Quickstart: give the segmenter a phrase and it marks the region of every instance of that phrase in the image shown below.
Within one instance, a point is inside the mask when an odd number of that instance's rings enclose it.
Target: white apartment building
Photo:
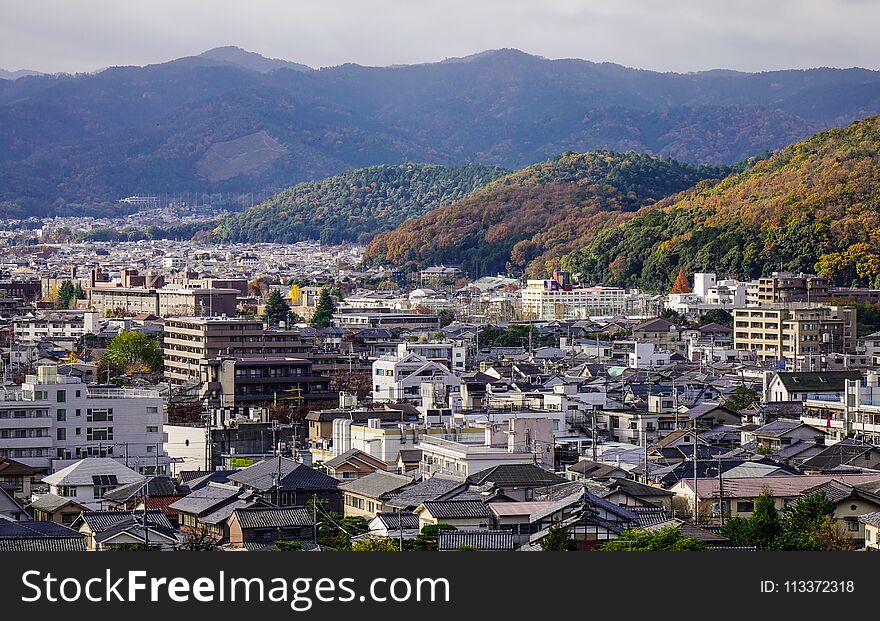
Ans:
[[[458,390],[462,381],[446,365],[428,359],[415,353],[410,352],[403,356],[384,356],[373,362],[372,369],[373,388],[372,397],[375,402],[404,400],[421,400],[421,388],[423,383],[442,384],[446,389],[447,394]]]
[[[38,366],[36,374],[26,376],[25,382],[17,389],[0,392],[0,455],[14,459],[32,467],[54,471],[86,457],[111,457],[144,474],[166,471],[169,459],[164,449],[165,442],[163,401],[158,392],[153,390],[90,386],[84,384],[77,378],[58,375],[56,366]]]
[[[30,315],[13,319],[13,332],[15,340],[20,343],[47,340],[61,340],[74,341],[86,334],[96,334],[99,330],[99,313],[92,311],[72,311],[52,311],[35,316]]]
[[[420,343],[406,342],[398,344],[397,349],[397,356],[401,358],[405,357],[410,352],[414,353],[430,361],[442,363],[451,370],[461,372],[465,372],[466,352],[466,346],[447,342],[437,343]]]
[[[668,296],[666,306],[670,309],[683,314],[693,314],[713,309],[732,309],[738,307],[745,306],[747,302],[747,290],[749,283],[741,282],[733,279],[717,280],[715,273],[694,273],[694,290],[689,293],[672,294]]]
[[[559,285],[558,281],[550,280],[528,280],[527,285],[521,292],[523,317],[528,319],[553,321],[568,318],[604,317],[618,315],[627,314],[626,290],[622,288],[597,286],[589,287],[576,287],[569,285]]]

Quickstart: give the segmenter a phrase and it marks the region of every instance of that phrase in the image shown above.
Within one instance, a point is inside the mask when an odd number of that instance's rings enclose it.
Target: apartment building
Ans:
[[[201,366],[202,389],[199,395],[211,403],[232,408],[268,403],[285,403],[300,405],[316,401],[336,400],[339,393],[331,390],[330,378],[314,374],[311,361],[299,358],[271,356],[256,358],[223,358],[203,362]]]
[[[373,401],[396,401],[404,399],[420,400],[422,395],[422,383],[439,384],[445,387],[447,392],[459,388],[461,380],[443,364],[429,360],[415,353],[411,352],[402,357],[386,356],[378,359],[372,364],[373,390]]]
[[[773,272],[771,276],[759,278],[753,299],[748,302],[761,305],[782,303],[803,302],[815,303],[828,300],[830,279],[810,274],[785,272]]]
[[[734,349],[754,352],[759,361],[785,360],[795,360],[800,357],[832,353],[846,353],[854,348],[856,336],[856,312],[854,307],[812,305],[801,307],[789,305],[785,307],[750,307],[734,309]]]
[[[39,314],[20,317],[13,320],[13,332],[15,341],[19,343],[46,340],[65,340],[74,341],[85,334],[97,334],[99,330],[99,316],[97,312],[81,311],[53,311]]]
[[[163,427],[165,418],[162,399],[157,391],[145,389],[126,389],[85,385],[77,378],[58,375],[56,366],[42,366],[18,388],[0,393],[0,457],[8,457],[35,468],[54,471],[84,457],[112,457],[143,473],[164,472],[169,460],[164,450],[165,437]]]
[[[153,314],[165,317],[194,316],[236,316],[239,290],[230,288],[200,288],[166,287],[158,289],[134,286],[135,287],[99,285],[89,289],[89,303],[92,308],[101,313],[121,311],[127,315]]]
[[[166,321],[164,327],[164,374],[166,379],[173,384],[202,381],[202,367],[204,363],[224,357],[237,358],[255,358],[269,356],[290,356],[297,357],[308,352],[309,348],[294,331],[266,329],[261,320],[248,317],[176,317]]]
[[[557,274],[557,278],[546,280],[528,280],[525,288],[521,290],[522,312],[524,317],[528,319],[550,321],[572,318],[585,318],[593,316],[610,316],[627,314],[626,290],[621,288],[597,286],[587,287],[575,287]]]

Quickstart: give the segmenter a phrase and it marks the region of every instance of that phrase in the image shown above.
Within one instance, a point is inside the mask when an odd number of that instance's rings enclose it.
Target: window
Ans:
[[[872,532],[870,529],[866,528],[865,533],[865,538],[868,542],[872,541]]]
[[[859,530],[859,524],[857,521],[853,520],[848,520],[847,523],[848,531],[851,532],[858,532]]]
[[[66,402],[66,390],[60,390],[56,391],[57,402],[62,403]]]
[[[87,410],[87,420],[95,422],[107,422],[113,420],[113,408],[99,409],[90,409]]]
[[[736,505],[737,512],[740,513],[753,512],[754,508],[754,503],[750,501],[738,501]]]
[[[75,393],[76,398],[80,398],[81,396],[81,390],[76,390]]]
[[[61,408],[57,410],[57,420],[61,422],[66,421],[66,409]]]
[[[77,486],[59,486],[59,495],[65,497],[71,498],[72,497],[76,497],[77,493]]]
[[[66,428],[57,428],[57,440],[61,441],[65,441],[66,439]]]
[[[146,432],[149,433],[154,433],[158,432],[158,426],[146,426]]]

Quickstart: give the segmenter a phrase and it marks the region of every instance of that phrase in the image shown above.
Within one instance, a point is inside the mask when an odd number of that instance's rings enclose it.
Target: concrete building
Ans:
[[[0,456],[9,457],[30,466],[48,471],[65,467],[73,461],[88,457],[112,457],[142,473],[164,472],[170,460],[164,450],[165,436],[163,430],[164,419],[163,402],[158,391],[145,389],[124,389],[85,385],[77,378],[59,376],[54,366],[40,366],[35,375],[28,375],[19,390],[7,392],[0,404]]]
[[[800,302],[815,303],[827,301],[830,282],[828,278],[809,274],[785,272],[773,272],[771,276],[759,278],[757,282],[757,289],[754,302],[760,305],[770,304]]]
[[[526,286],[521,292],[523,316],[528,319],[550,321],[572,318],[587,318],[593,316],[606,316],[623,315],[627,313],[626,291],[622,288],[597,286],[587,287],[576,287],[569,283],[567,275],[556,273],[554,278],[547,280],[528,280]]]
[[[462,380],[444,365],[427,359],[414,353],[409,353],[402,357],[388,356],[377,359],[372,366],[373,401],[397,401],[402,399],[421,400],[423,383],[442,384],[450,392],[459,387]]]
[[[752,351],[760,361],[784,360],[795,360],[800,357],[832,353],[845,353],[854,350],[856,335],[856,312],[854,307],[810,305],[806,307],[750,307],[734,309],[734,349]]]
[[[68,311],[55,311],[20,317],[13,320],[13,332],[15,341],[19,343],[46,340],[53,340],[74,341],[86,334],[97,334],[99,330],[99,316],[97,312],[89,311]]]

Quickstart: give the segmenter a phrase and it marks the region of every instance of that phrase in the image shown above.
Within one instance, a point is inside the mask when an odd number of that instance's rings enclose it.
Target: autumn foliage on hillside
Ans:
[[[555,268],[563,255],[590,242],[598,229],[618,225],[636,213],[640,208],[693,185],[702,179],[722,177],[729,169],[715,166],[693,166],[672,160],[628,152],[620,154],[599,151],[580,154],[569,153],[502,177],[454,204],[436,209],[419,218],[405,222],[394,231],[378,235],[367,247],[365,258],[368,262],[403,265],[456,264],[473,276],[509,271],[524,271],[529,275],[542,276]]]
[[[682,194],[642,208],[636,216],[618,227],[605,227],[595,238],[563,259],[562,264],[585,279],[620,285],[637,286],[656,291],[667,290],[681,268],[687,273],[710,271],[747,280],[775,270],[815,272],[828,276],[838,285],[880,286],[880,117],[872,117],[843,128],[822,132],[802,142],[790,146],[748,168],[717,183],[702,183]]]

